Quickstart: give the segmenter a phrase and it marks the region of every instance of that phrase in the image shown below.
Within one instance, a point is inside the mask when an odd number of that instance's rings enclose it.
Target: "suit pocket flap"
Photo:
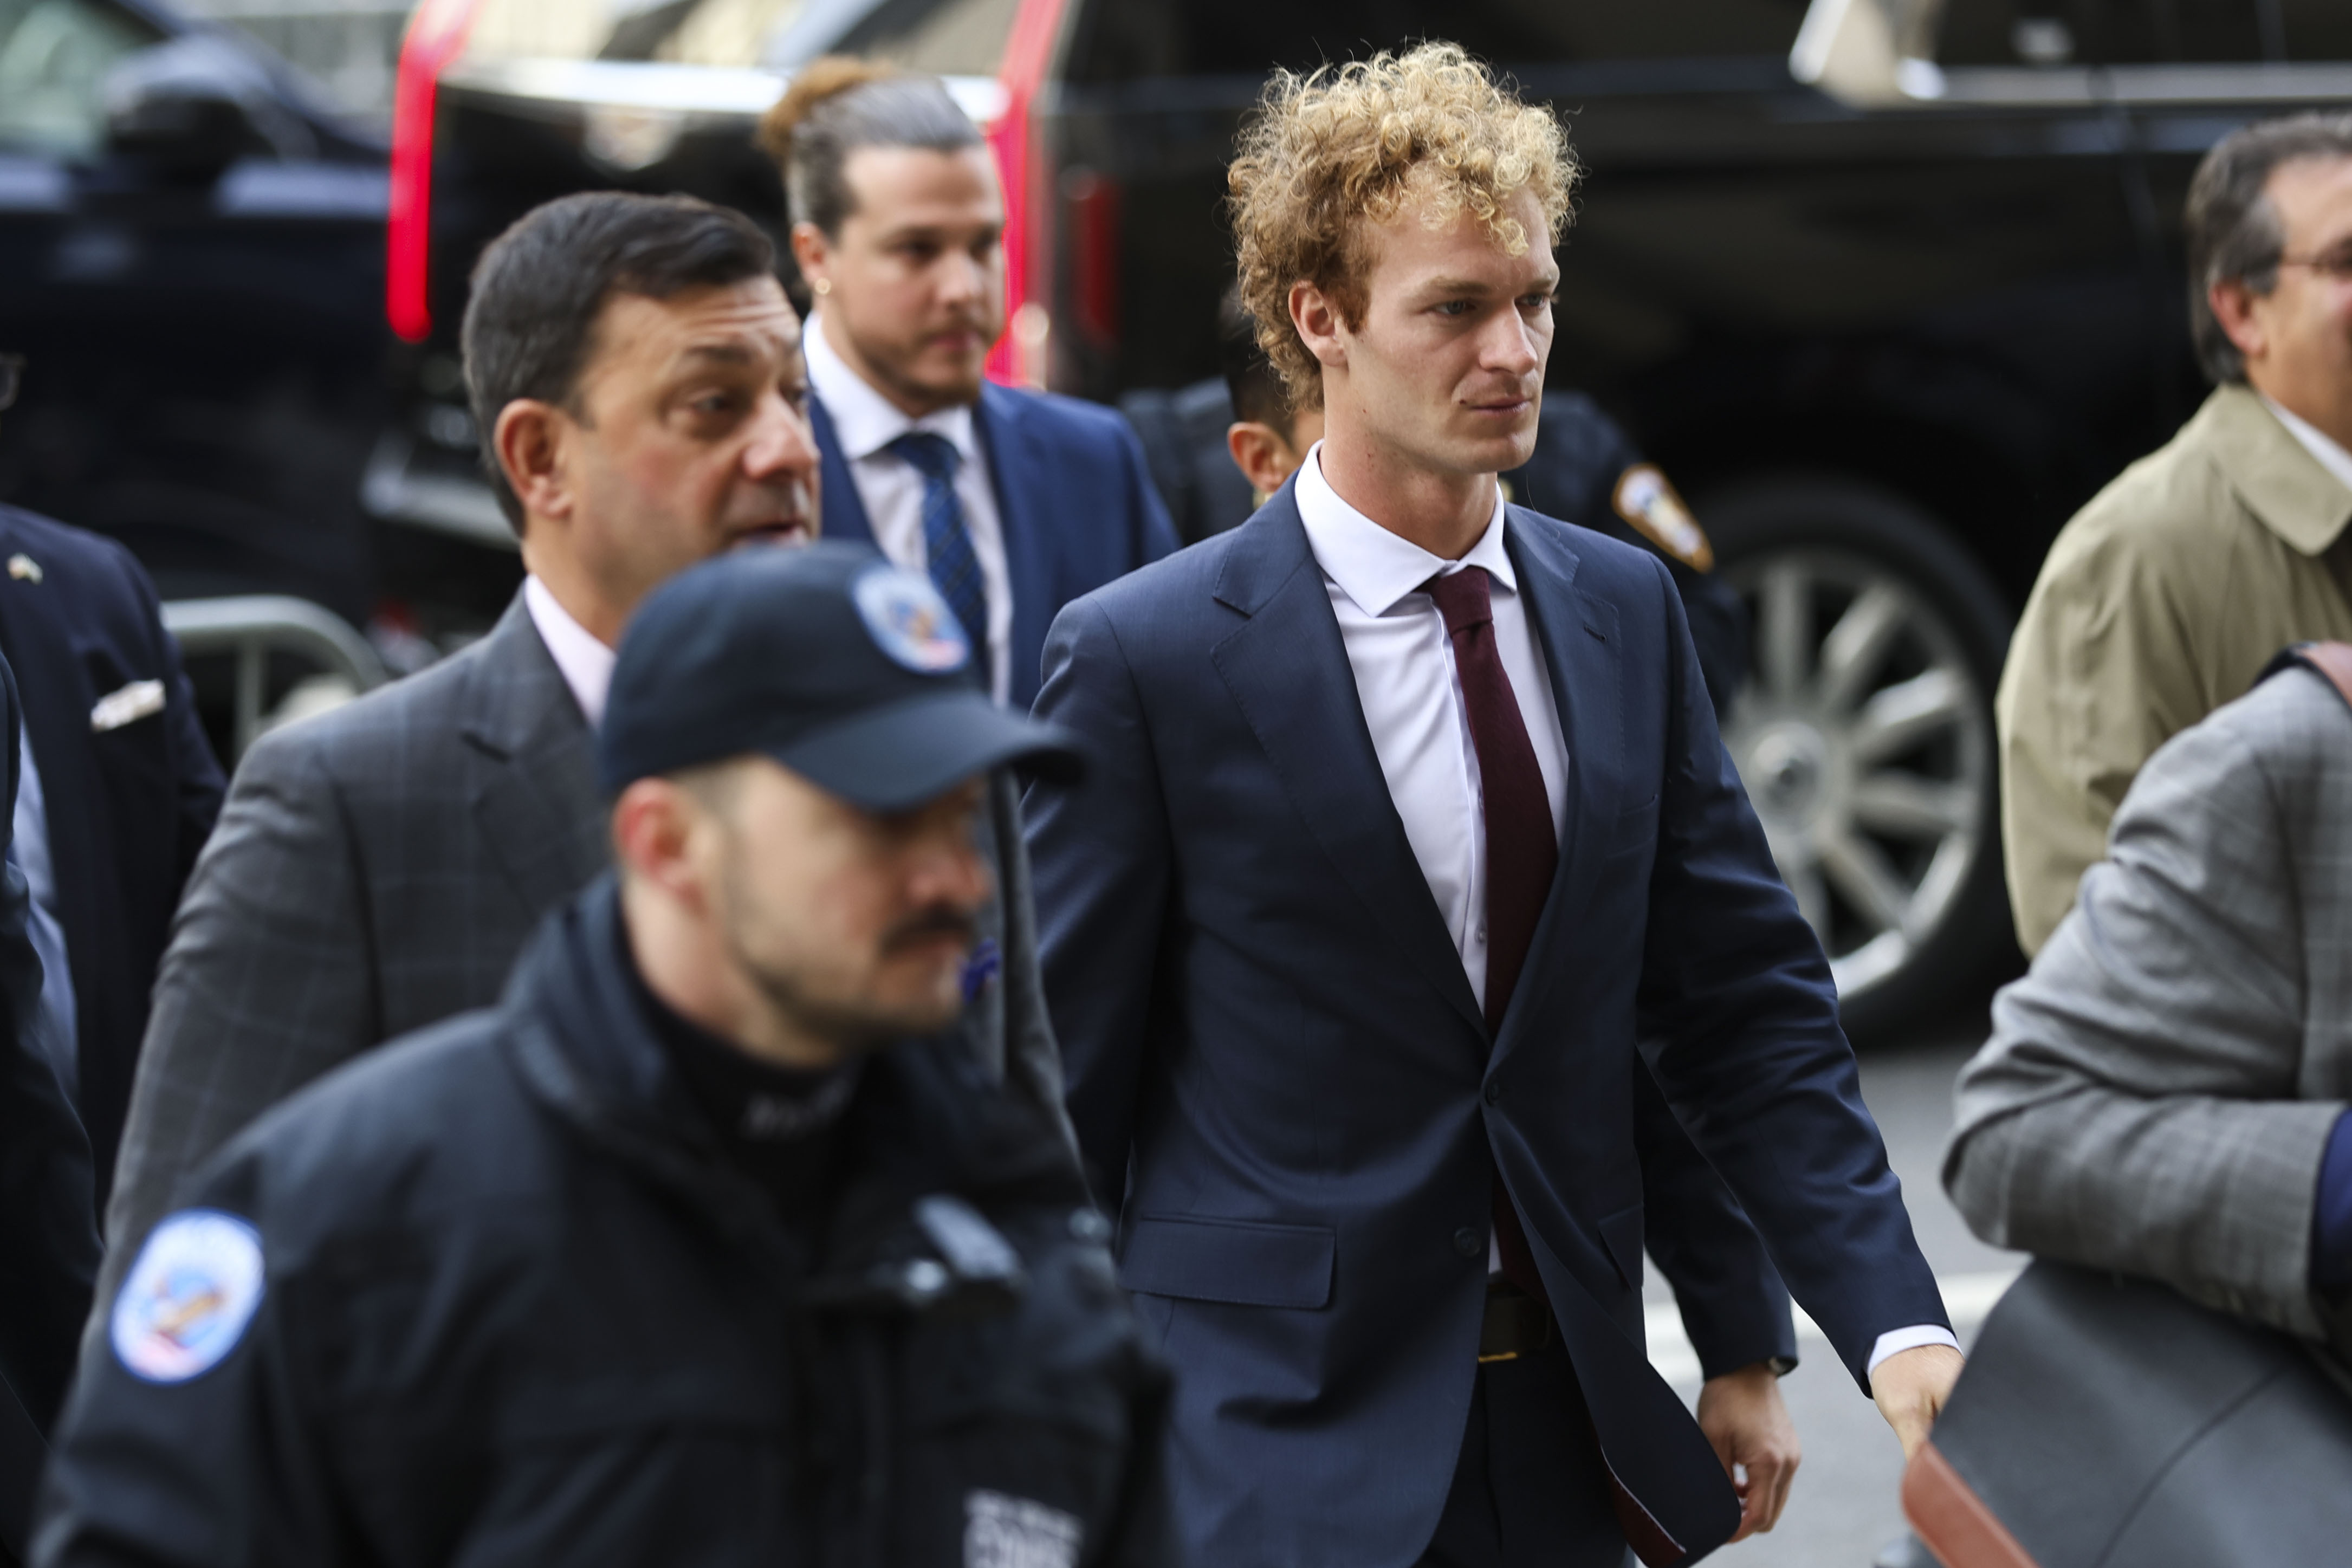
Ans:
[[[1139,1217],[1134,1223],[1121,1260],[1119,1281],[1129,1291],[1231,1304],[1310,1310],[1328,1306],[1332,1291],[1336,1235],[1330,1227],[1216,1219]]]

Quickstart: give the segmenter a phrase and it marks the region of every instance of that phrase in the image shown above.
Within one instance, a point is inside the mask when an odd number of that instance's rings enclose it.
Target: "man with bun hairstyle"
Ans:
[[[1742,1523],[1727,1463],[1643,1355],[1640,1079],[1646,1074],[1754,1222],[1781,1274],[1908,1450],[1923,1439],[1961,1360],[1860,1089],[1824,956],[1781,879],[1717,734],[1678,595],[1656,555],[1504,501],[1496,480],[1532,451],[1574,165],[1561,125],[1449,44],[1273,79],[1230,174],[1243,298],[1298,405],[1324,409],[1324,438],[1251,521],[1074,603],[1052,628],[1037,714],[1086,740],[1087,779],[1034,784],[1026,799],[1046,978],[1081,1147],[1109,1182],[1122,1279],[1175,1364],[1171,1489],[1193,1561],[1243,1568],[1619,1568],[1629,1544],[1653,1568],[1706,1555]]]
[[[761,124],[762,142],[782,168],[793,218],[792,249],[814,306],[805,346],[813,398],[809,412],[824,462],[824,534],[871,542],[895,563],[929,574],[984,658],[989,688],[997,700],[1025,710],[1036,696],[1045,632],[1065,603],[1174,550],[1178,542],[1130,427],[1117,414],[1080,401],[987,383],[983,362],[1004,326],[1003,201],[994,161],[979,132],[938,79],[832,56],[806,66]]]

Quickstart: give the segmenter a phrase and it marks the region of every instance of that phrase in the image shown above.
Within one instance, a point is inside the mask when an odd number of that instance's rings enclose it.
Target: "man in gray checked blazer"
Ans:
[[[797,321],[776,280],[770,242],[740,215],[693,201],[601,193],[555,201],[526,216],[483,256],[464,331],[474,410],[530,578],[489,636],[446,662],[336,710],[268,736],[248,753],[180,909],[157,986],[106,1227],[110,1248],[92,1321],[103,1323],[128,1263],[186,1174],[259,1113],[358,1053],[404,1032],[492,1002],[536,923],[607,865],[603,808],[593,780],[592,741],[622,623],[643,595],[685,565],[742,543],[811,538],[819,514]],[[984,1061],[1062,1121],[1059,1068],[1036,971],[1027,864],[1013,782],[993,778],[985,831],[997,889],[966,984],[967,1026]]]
[[[2162,747],[2136,779],[2113,824],[2106,859],[2084,876],[2077,902],[2024,977],[1997,997],[1992,1037],[1958,1079],[1957,1132],[1943,1170],[1947,1188],[1981,1239],[2053,1258],[2161,1279],[2201,1303],[2352,1351],[2352,1125],[2344,1113],[2352,1091],[2352,708],[2324,675],[2292,664]]]

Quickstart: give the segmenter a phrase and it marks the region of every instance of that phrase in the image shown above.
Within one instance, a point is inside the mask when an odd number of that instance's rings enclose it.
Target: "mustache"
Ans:
[[[887,953],[924,942],[938,937],[950,936],[960,939],[968,948],[978,939],[975,912],[949,905],[932,905],[911,915],[891,927],[883,937],[880,949]]]

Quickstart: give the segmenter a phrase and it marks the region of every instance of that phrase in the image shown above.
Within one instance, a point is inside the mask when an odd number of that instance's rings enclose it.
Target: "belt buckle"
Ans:
[[[1546,1303],[1506,1283],[1490,1289],[1486,1304],[1477,1363],[1482,1365],[1510,1362],[1545,1348],[1551,1339],[1552,1317]]]

